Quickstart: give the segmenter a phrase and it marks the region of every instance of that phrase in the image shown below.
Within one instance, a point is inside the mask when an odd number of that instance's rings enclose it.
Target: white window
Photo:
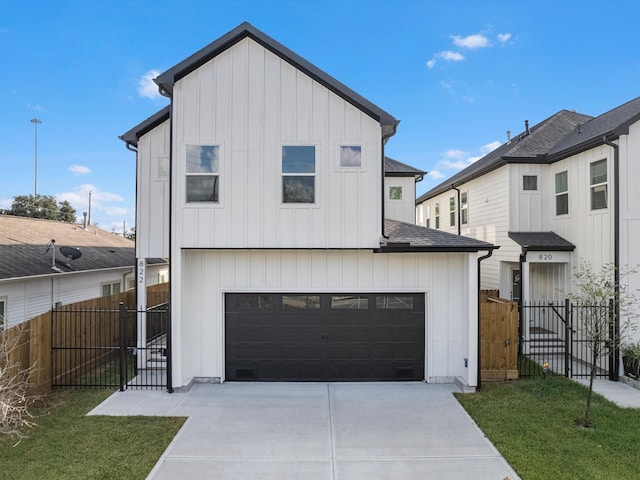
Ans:
[[[219,203],[219,146],[215,145],[186,145],[186,203],[203,202],[208,202]]]
[[[402,199],[402,187],[400,186],[392,186],[390,187],[389,188],[389,200],[401,201]]]
[[[537,189],[537,176],[535,175],[523,175],[523,190],[528,191],[536,191]]]
[[[440,208],[439,203],[436,203],[435,206],[435,228],[438,229],[440,228]]]
[[[315,203],[315,146],[282,146],[282,203]]]
[[[590,176],[591,210],[606,209],[608,201],[607,176],[607,164],[606,159],[594,162],[590,164]]]
[[[0,298],[0,330],[2,330],[6,328],[7,324],[7,302],[6,297],[4,298]]]
[[[430,223],[431,211],[430,205],[426,207],[425,217],[426,217],[425,221],[425,225],[426,227],[430,227]]]
[[[158,283],[160,284],[169,282],[168,281],[168,270],[163,270],[158,273]]]
[[[568,214],[568,210],[569,206],[568,201],[568,171],[564,171],[559,173],[555,174],[555,192],[556,216]]]
[[[112,283],[108,283],[102,284],[102,296],[108,296],[118,294],[121,292],[121,286],[120,282],[114,282]]]
[[[162,157],[158,157],[157,176],[160,179],[164,179],[168,177],[169,175],[169,157],[167,156],[160,156]]]
[[[455,216],[456,212],[455,207],[455,197],[450,197],[450,226],[455,226]]]
[[[461,207],[460,205],[461,211],[461,224],[465,225],[468,224],[468,192],[462,192],[461,195]]]
[[[359,145],[346,145],[344,146],[340,146],[340,168],[356,168],[362,166],[362,162],[361,153],[362,147]]]

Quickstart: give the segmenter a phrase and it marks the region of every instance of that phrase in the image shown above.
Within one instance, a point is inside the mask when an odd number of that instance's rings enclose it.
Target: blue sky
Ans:
[[[596,116],[640,95],[640,43],[638,39],[639,2],[629,0],[535,1],[302,0],[288,1],[110,0],[0,0],[0,168],[0,207],[9,207],[13,197],[34,192],[34,117],[43,121],[38,127],[38,193],[70,201],[81,216],[92,191],[92,221],[108,231],[134,225],[135,197],[135,157],[117,137],[167,104],[148,81],[155,73],[164,71],[246,20],[401,120],[397,133],[387,144],[386,154],[430,173],[418,186],[419,195],[506,140],[507,129],[514,135],[524,130],[524,119],[532,126],[564,108]]]

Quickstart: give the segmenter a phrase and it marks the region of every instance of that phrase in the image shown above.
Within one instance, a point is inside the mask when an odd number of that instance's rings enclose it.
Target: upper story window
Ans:
[[[569,209],[568,200],[568,171],[564,171],[559,173],[555,174],[555,193],[556,215],[564,215],[568,214]]]
[[[590,164],[590,186],[591,210],[603,209],[607,208],[608,197],[607,182],[607,161],[605,159],[594,162]]]
[[[315,203],[315,146],[282,146],[282,203]]]
[[[402,200],[402,187],[400,186],[393,186],[389,187],[389,200]]]
[[[455,226],[455,213],[456,215],[455,206],[455,197],[450,197],[450,203],[449,201],[450,206],[449,213],[450,222],[450,226]]]
[[[468,224],[468,192],[462,192],[461,195],[460,199],[461,205],[460,204],[461,212],[461,224],[465,225]]]
[[[360,146],[350,145],[352,146],[340,146],[340,168],[357,168],[362,166],[362,162],[361,153],[362,147]]]
[[[160,179],[164,179],[168,177],[169,175],[169,157],[167,156],[160,156],[162,157],[158,157],[157,174],[157,178]]]
[[[7,324],[6,319],[6,298],[0,298],[0,330],[1,330],[5,329]]]
[[[431,210],[430,206],[426,206],[425,211],[425,225],[426,227],[430,227],[430,224]]]
[[[186,145],[186,199],[187,203],[198,202],[219,202],[219,176],[220,172],[219,157],[219,146],[215,145]]]
[[[537,191],[537,176],[535,175],[523,175],[523,190],[528,191]]]
[[[436,203],[435,206],[435,228],[438,229],[440,228],[440,210],[439,203]]]

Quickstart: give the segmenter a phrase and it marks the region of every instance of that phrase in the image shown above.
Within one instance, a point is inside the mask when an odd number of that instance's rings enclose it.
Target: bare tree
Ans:
[[[599,271],[595,270],[589,262],[582,261],[579,268],[573,275],[573,281],[576,288],[575,292],[568,295],[571,300],[577,304],[577,327],[585,339],[590,351],[591,356],[590,361],[591,365],[588,392],[584,417],[578,421],[584,427],[592,427],[590,415],[594,381],[599,359],[619,350],[622,339],[632,330],[632,319],[638,316],[634,311],[636,299],[634,293],[620,286],[634,271],[620,273],[613,264],[604,264]],[[618,283],[614,280],[618,272]]]
[[[26,436],[26,432],[35,425],[32,415],[29,410],[36,397],[30,394],[29,389],[31,376],[35,369],[35,364],[25,367],[16,356],[24,343],[25,326],[17,326],[10,330],[0,331],[0,434],[6,435],[17,438],[17,444]]]

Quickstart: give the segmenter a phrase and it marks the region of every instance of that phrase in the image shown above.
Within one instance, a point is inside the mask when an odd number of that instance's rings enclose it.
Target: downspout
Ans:
[[[613,202],[614,224],[614,293],[615,299],[614,303],[615,333],[617,339],[620,340],[620,321],[619,317],[620,311],[619,303],[620,285],[620,229],[619,200],[620,196],[619,191],[619,185],[620,181],[619,174],[619,145],[612,142],[603,135],[603,143],[613,148],[614,152],[614,163],[613,167],[614,171],[614,197]],[[614,371],[611,380],[617,381],[619,374],[619,366],[618,361],[614,367]],[[615,342],[614,353],[615,358],[619,357],[618,347],[617,349],[618,342]]]
[[[519,270],[520,274],[519,283],[520,293],[518,299],[518,316],[519,320],[518,331],[518,335],[519,339],[518,344],[518,353],[520,356],[523,352],[522,351],[523,342],[522,342],[524,330],[524,324],[522,303],[523,293],[523,265],[526,261],[527,254],[528,252],[527,247],[522,247],[522,252],[519,257]]]
[[[125,145],[127,149],[133,152],[137,153],[138,151],[131,143],[127,142],[126,141]]]
[[[167,370],[166,374],[167,388],[168,393],[174,393],[172,374],[173,365],[172,358],[173,353],[172,342],[173,344],[172,335],[173,322],[171,313],[172,311],[172,300],[171,295],[173,279],[172,270],[173,266],[172,257],[172,234],[173,228],[172,224],[173,186],[173,170],[174,166],[173,157],[173,124],[172,119],[173,103],[173,99],[169,92],[162,87],[159,87],[160,94],[170,99],[169,120],[169,181],[168,179],[169,193],[168,244],[169,261],[168,270],[169,277],[168,300],[169,307],[168,312],[167,345]]]
[[[461,233],[461,214],[460,203],[461,193],[459,189],[454,186],[452,183],[451,188],[457,192],[457,198],[456,202],[457,202],[456,206],[457,212],[457,226],[458,234],[460,237]]]
[[[389,236],[385,232],[385,172],[385,157],[384,148],[386,139],[383,134],[381,141],[381,153],[382,177],[381,188],[382,192],[381,197],[381,237],[388,240]]]
[[[479,392],[481,388],[481,327],[481,262],[486,259],[492,256],[493,249],[490,249],[486,255],[477,258],[477,288],[478,290],[477,307],[477,374],[476,388]]]

